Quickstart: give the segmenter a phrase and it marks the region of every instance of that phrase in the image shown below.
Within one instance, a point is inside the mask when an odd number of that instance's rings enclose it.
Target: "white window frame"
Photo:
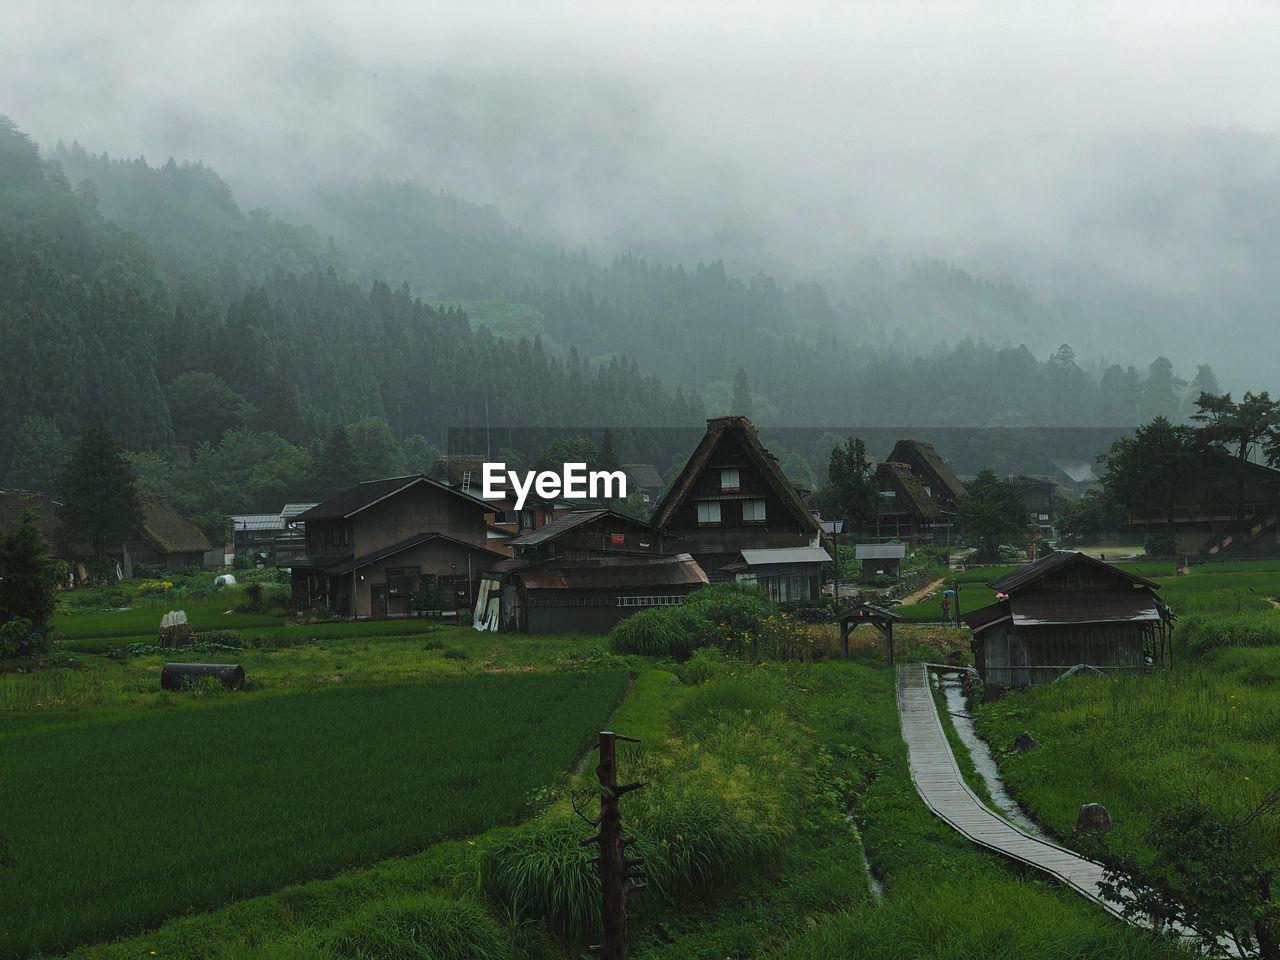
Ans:
[[[721,523],[722,519],[721,502],[712,500],[714,501],[700,501],[696,504],[698,524],[702,525],[712,525]]]
[[[723,468],[721,471],[721,489],[725,491],[741,489],[740,469],[736,468]]]
[[[765,522],[767,518],[766,503],[765,499],[752,499],[742,501],[743,517],[744,523],[761,523]]]

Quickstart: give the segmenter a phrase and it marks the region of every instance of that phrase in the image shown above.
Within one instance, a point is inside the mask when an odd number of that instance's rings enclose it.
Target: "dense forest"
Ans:
[[[1203,365],[1187,384],[1163,357],[1132,366],[1079,361],[1068,344],[1039,360],[1017,337],[1054,326],[1055,314],[1019,287],[977,279],[947,264],[922,259],[901,277],[864,263],[856,301],[833,302],[816,282],[781,284],[766,276],[735,278],[718,262],[688,266],[654,265],[626,255],[604,265],[508,226],[498,211],[409,184],[356,182],[326,186],[289,223],[264,210],[241,211],[229,186],[204,164],[115,159],[59,144],[47,156],[14,125],[0,117],[0,383],[0,477],[5,485],[49,488],[67,447],[91,416],[99,413],[134,458],[144,482],[174,494],[187,510],[271,508],[268,497],[323,495],[339,476],[317,479],[339,429],[362,423],[365,436],[389,436],[401,455],[367,460],[368,469],[420,468],[419,459],[449,445],[449,428],[482,424],[558,428],[700,425],[703,416],[731,410],[772,426],[1130,426],[1163,414],[1183,420],[1200,390],[1218,391],[1212,372]],[[932,344],[914,335],[940,314],[969,316],[990,338]],[[291,480],[258,484],[259,494],[213,479],[274,457],[292,463]],[[208,473],[200,492],[183,496],[168,474]]]

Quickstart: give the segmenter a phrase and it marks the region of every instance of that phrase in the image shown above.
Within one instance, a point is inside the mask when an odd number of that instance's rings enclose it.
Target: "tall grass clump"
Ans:
[[[1253,647],[1280,646],[1280,614],[1272,612],[1250,612],[1221,616],[1217,616],[1201,613],[1190,614],[1181,618],[1175,629],[1175,637],[1187,652],[1198,655],[1224,647]]]
[[[696,608],[682,606],[678,607],[652,608],[640,611],[618,624],[609,635],[612,650],[616,653],[667,657],[681,661],[688,659],[694,649],[708,643],[714,625]]]
[[[530,825],[512,830],[486,850],[482,867],[483,888],[488,895],[521,920],[542,920],[552,932],[567,940],[586,940],[601,933],[599,910],[600,884],[593,848],[583,847],[580,842],[588,833],[584,824],[568,819]]]
[[[499,926],[482,906],[474,901],[453,899],[437,894],[427,893],[401,896],[383,901],[344,917],[324,938],[324,946],[337,956],[354,960],[490,960],[510,953],[511,944]]]

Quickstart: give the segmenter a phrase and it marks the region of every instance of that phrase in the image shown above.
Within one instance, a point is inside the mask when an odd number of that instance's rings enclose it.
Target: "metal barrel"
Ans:
[[[182,690],[197,678],[212,677],[219,679],[224,687],[230,690],[241,690],[245,683],[245,674],[242,666],[237,664],[172,663],[168,663],[164,666],[161,676],[162,690]]]

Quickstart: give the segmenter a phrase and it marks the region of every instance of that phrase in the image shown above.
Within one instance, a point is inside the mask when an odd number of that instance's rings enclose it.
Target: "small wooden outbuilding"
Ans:
[[[1078,664],[1105,671],[1141,672],[1170,661],[1169,631],[1174,617],[1155,593],[1156,583],[1079,552],[1056,551],[987,585],[1005,595],[995,603],[960,616],[971,629],[977,670],[984,680],[1019,687],[1053,680]]]

